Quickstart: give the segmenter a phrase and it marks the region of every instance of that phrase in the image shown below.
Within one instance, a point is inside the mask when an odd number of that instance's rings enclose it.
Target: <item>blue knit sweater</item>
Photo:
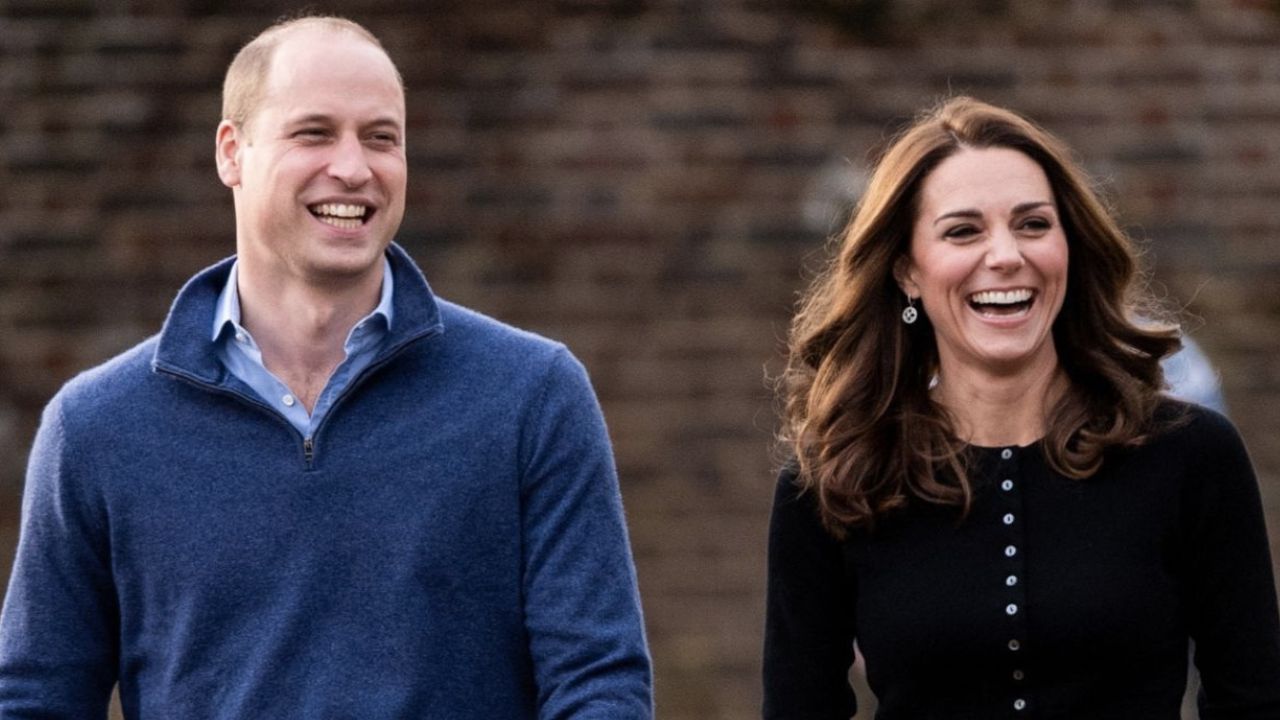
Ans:
[[[420,272],[398,247],[392,246],[396,324],[378,358],[344,391],[310,443],[217,362],[207,331],[229,261],[198,274],[180,293],[160,334],[68,383],[48,405],[30,459],[18,555],[0,623],[0,718],[103,719],[113,684],[118,683],[126,717],[147,720],[303,718],[609,718],[651,718],[651,674],[617,482],[604,424],[583,368],[562,346],[434,298]]]

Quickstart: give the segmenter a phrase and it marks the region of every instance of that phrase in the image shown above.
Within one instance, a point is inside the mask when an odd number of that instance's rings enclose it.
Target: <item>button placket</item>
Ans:
[[[1024,581],[1025,555],[1022,481],[1015,451],[1010,448],[1000,449],[997,470],[998,523],[1000,542],[992,551],[1000,553],[1001,580],[1004,588],[999,595],[1004,601],[1003,614],[1007,619],[1004,643],[1009,660],[1005,676],[1010,688],[1009,703],[1019,715],[1024,714],[1029,706],[1029,697],[1025,672],[1026,611]]]

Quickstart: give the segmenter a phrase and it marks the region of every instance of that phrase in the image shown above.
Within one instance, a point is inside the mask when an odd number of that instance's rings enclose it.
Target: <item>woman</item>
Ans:
[[[803,301],[791,333],[785,383],[785,439],[795,460],[780,476],[770,532],[764,714],[768,718],[847,719],[857,708],[847,678],[856,638],[879,703],[878,718],[1179,718],[1191,639],[1203,681],[1202,718],[1280,718],[1280,624],[1257,483],[1238,434],[1220,414],[1163,397],[1160,360],[1178,348],[1176,328],[1134,323],[1138,314],[1134,249],[1056,138],[1011,112],[959,97],[921,118],[893,143],[880,162],[835,257]]]

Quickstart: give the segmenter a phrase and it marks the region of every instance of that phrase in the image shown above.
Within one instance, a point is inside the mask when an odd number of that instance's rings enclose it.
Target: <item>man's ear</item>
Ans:
[[[894,278],[903,293],[911,299],[919,298],[921,294],[918,286],[914,279],[914,269],[909,255],[903,254],[894,261],[893,272]]]
[[[244,140],[243,131],[229,120],[223,120],[218,126],[215,139],[215,159],[218,174],[223,184],[230,188],[235,188],[239,186],[241,179],[240,152]]]

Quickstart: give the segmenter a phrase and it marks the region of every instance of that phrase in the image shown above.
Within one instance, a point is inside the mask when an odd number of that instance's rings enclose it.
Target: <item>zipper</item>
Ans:
[[[367,378],[399,356],[411,345],[420,340],[439,334],[439,327],[433,327],[418,334],[409,337],[388,349],[382,356],[371,363],[352,379],[332,403],[319,425],[314,428],[312,436],[303,440],[304,456],[308,469],[311,469],[314,453],[314,438],[318,437],[345,400],[359,388]]]
[[[156,365],[155,370],[166,374],[178,380],[192,385],[202,390],[228,396],[260,410],[265,414],[284,426],[291,433],[302,441],[305,470],[311,470],[314,452],[314,445],[311,439],[305,437],[285,418],[272,407],[256,397],[211,383],[203,379],[171,367]]]
[[[314,470],[315,440],[343,401],[370,375],[397,357],[416,341],[439,334],[440,327],[433,327],[425,331],[407,338],[391,348],[381,357],[368,366],[348,384],[330,407],[324,418],[310,437],[305,437],[285,418],[272,407],[254,396],[249,395],[214,384],[179,369],[158,364],[154,366],[156,370],[205,390],[230,396],[259,409],[283,425],[302,441],[303,458],[305,471]]]

